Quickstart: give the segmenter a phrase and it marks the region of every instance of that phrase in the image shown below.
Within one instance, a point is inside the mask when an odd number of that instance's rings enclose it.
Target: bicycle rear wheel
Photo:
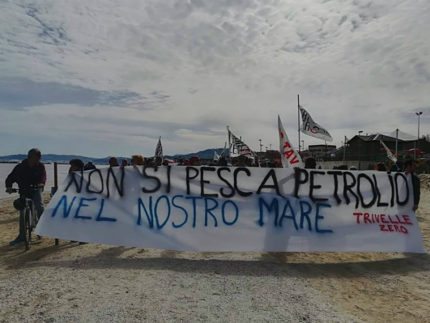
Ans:
[[[37,213],[35,207],[33,203],[31,203],[30,210],[30,218],[29,216],[30,222],[30,226],[28,234],[29,236],[29,240],[31,244],[31,235],[34,228],[36,227],[38,219]]]

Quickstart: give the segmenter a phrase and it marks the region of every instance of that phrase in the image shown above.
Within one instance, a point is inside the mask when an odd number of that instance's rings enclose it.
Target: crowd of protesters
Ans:
[[[28,198],[32,199],[38,214],[41,215],[44,209],[42,194],[46,181],[46,171],[43,163],[40,161],[42,156],[39,149],[33,148],[28,153],[26,159],[16,166],[8,176],[5,182],[6,190],[9,194],[13,192],[12,185],[17,182],[19,188],[20,194]],[[158,157],[150,158],[145,158],[141,155],[131,155],[130,162],[126,159],[122,159],[120,163],[116,157],[109,158],[109,167],[144,166],[148,167],[173,165],[182,166],[200,166],[203,164],[198,156],[193,156],[188,159],[180,159],[176,162]],[[269,161],[267,160],[259,161],[257,157],[239,156],[228,160],[222,155],[218,160],[205,163],[205,165],[216,166],[253,167],[266,167],[277,168],[282,167],[280,160]],[[420,182],[415,173],[417,164],[415,160],[410,159],[402,163],[398,162],[387,168],[385,164],[381,163],[377,164],[375,170],[382,171],[403,171],[411,175],[414,194],[414,212],[418,207],[420,196]],[[90,160],[86,163],[79,159],[72,159],[69,163],[69,173],[95,169],[96,167]],[[9,243],[13,245],[23,242],[25,233],[23,212],[20,212],[19,231],[18,237]],[[306,158],[305,163],[305,169],[317,169],[317,164],[315,158]],[[341,166],[336,169],[348,169]]]

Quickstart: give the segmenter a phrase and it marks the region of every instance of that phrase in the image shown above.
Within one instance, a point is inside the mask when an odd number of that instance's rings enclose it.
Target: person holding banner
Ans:
[[[68,172],[69,174],[76,171],[83,171],[84,169],[84,164],[82,160],[78,159],[73,159],[69,161],[70,166]]]
[[[141,155],[132,155],[131,160],[131,165],[134,166],[140,166],[144,165],[145,161],[144,157]]]
[[[412,160],[407,160],[405,163],[405,173],[411,175],[412,179],[413,196],[414,200],[413,211],[417,211],[420,199],[420,181],[418,177],[415,173],[416,169],[416,161],[411,159]]]
[[[308,169],[316,169],[316,160],[312,157],[310,157],[305,160],[305,167],[303,168]]]
[[[118,161],[116,157],[110,157],[109,160],[109,166],[111,167],[115,167],[119,166],[119,165]]]

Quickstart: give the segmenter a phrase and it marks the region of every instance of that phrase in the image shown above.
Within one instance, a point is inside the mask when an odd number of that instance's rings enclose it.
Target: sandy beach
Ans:
[[[119,247],[90,244],[84,245],[63,241],[56,247],[52,239],[45,238],[25,253],[24,246],[9,246],[8,242],[15,237],[18,226],[18,218],[10,198],[0,202],[0,322],[32,321],[55,322],[159,321],[164,322],[182,321],[187,322],[228,321],[331,322],[430,322],[430,258],[429,254],[372,253],[195,253]],[[430,192],[426,183],[423,187],[420,207],[417,213],[426,249],[430,250]]]

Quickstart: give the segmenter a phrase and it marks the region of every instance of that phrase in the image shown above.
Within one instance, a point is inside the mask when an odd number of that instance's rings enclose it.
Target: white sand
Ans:
[[[17,217],[8,200],[0,203],[0,322],[33,321],[55,322],[164,321],[216,321],[325,322],[377,321],[420,322],[430,321],[430,255],[420,255],[365,253],[190,253],[94,245],[80,245],[63,241],[56,247],[51,239],[45,239],[26,253],[23,247],[11,247],[7,244],[17,232]],[[430,248],[430,191],[424,191],[418,215],[426,249]]]

